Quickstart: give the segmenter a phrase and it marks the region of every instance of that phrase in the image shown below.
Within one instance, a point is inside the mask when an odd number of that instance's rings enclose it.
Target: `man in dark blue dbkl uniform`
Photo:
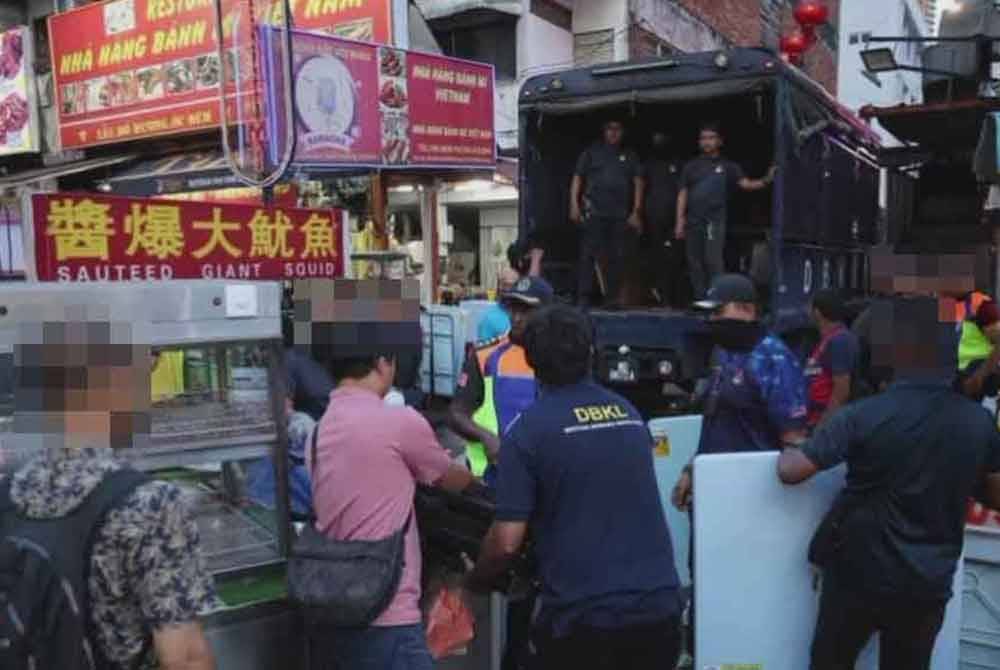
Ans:
[[[541,585],[540,607],[533,633],[540,668],[663,670],[675,666],[679,649],[680,597],[671,541],[654,474],[652,437],[637,410],[626,400],[589,380],[593,334],[585,315],[567,306],[552,306],[533,314],[524,336],[526,352],[541,387],[540,398],[511,424],[501,440],[495,520],[483,543],[478,562],[467,582],[471,589],[488,588],[521,551],[530,525]]]

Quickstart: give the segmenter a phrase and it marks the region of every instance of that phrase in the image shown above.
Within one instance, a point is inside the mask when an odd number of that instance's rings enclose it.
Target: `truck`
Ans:
[[[680,161],[695,157],[699,125],[707,121],[720,122],[726,136],[725,154],[751,175],[763,175],[772,164],[778,167],[772,190],[737,196],[730,204],[725,256],[727,271],[748,273],[758,285],[769,326],[800,352],[810,345],[809,296],[820,288],[837,288],[851,299],[868,293],[869,249],[885,237],[879,226],[880,136],[802,71],[766,49],[740,48],[551,72],[526,80],[519,94],[520,188],[519,235],[545,250],[542,273],[562,296],[572,296],[577,270],[577,231],[569,218],[569,188],[577,156],[599,136],[601,120],[613,115],[625,121],[628,145],[643,157],[649,136],[657,130],[670,133]],[[691,392],[706,372],[711,346],[704,334],[704,318],[683,304],[590,311],[595,333],[595,379],[628,396],[648,418],[690,412]]]

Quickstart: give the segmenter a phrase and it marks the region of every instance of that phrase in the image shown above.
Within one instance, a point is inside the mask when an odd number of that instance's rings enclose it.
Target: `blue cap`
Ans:
[[[509,333],[511,326],[510,318],[506,311],[502,309],[499,305],[494,304],[481,315],[477,330],[477,342],[486,342],[495,340]]]
[[[554,289],[547,281],[539,277],[521,277],[512,289],[503,293],[500,297],[501,303],[519,302],[534,307],[546,305],[552,302],[554,297]]]

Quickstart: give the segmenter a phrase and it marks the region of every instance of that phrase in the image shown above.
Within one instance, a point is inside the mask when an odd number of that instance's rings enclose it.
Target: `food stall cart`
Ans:
[[[287,447],[280,319],[281,287],[275,282],[178,281],[104,284],[39,284],[10,287],[2,301],[4,349],[9,358],[17,330],[9,325],[37,318],[30,303],[44,304],[49,309],[118,309],[115,320],[132,323],[132,333],[147,333],[153,356],[134,363],[154,375],[164,361],[181,361],[173,388],[160,386],[151,399],[149,438],[145,445],[119,450],[118,455],[159,478],[174,482],[181,490],[197,521],[205,560],[214,577],[222,605],[205,619],[207,630],[220,670],[297,669],[303,645],[285,594],[285,561],[291,530],[287,501]],[[277,493],[272,506],[251,502],[247,494],[247,477],[263,463],[273,464]]]

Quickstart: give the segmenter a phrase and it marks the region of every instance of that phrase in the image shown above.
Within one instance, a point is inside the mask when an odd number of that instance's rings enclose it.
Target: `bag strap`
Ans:
[[[310,450],[311,457],[310,470],[310,482],[311,488],[315,486],[315,470],[317,466],[318,458],[318,441],[319,423],[317,422],[312,432]],[[404,525],[399,532],[404,538],[408,531],[414,515],[414,508],[411,506],[410,512]]]
[[[318,457],[318,449],[317,444],[318,442],[319,422],[317,422],[313,429],[310,442],[310,464],[309,471],[311,484],[314,485],[315,479],[315,472],[317,467]]]
[[[151,480],[147,475],[131,468],[123,468],[105,475],[101,482],[68,517],[77,528],[84,531],[88,538],[87,555],[89,554],[96,532],[103,523],[106,516],[111,510],[138,487]]]
[[[838,326],[823,337],[817,346],[812,357],[817,359],[822,356],[831,341],[837,336],[847,331],[844,326]]]

